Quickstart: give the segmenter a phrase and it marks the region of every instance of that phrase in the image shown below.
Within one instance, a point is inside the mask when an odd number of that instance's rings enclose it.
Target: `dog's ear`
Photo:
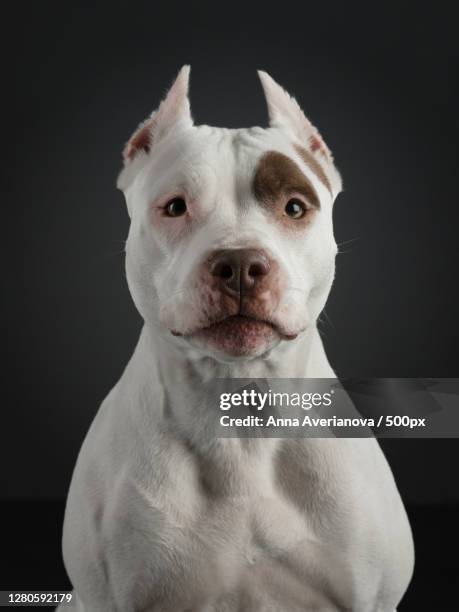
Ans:
[[[127,143],[123,151],[124,167],[118,178],[117,187],[123,189],[130,183],[129,176],[133,173],[128,171],[132,163],[142,156],[148,155],[154,146],[167,134],[179,127],[189,127],[193,125],[188,94],[190,65],[185,65],[181,69],[163,101],[158,108],[145,120],[139,126]]]
[[[295,138],[299,140],[314,154],[322,156],[328,161],[332,161],[332,155],[318,131],[306,117],[296,100],[285,91],[270,75],[263,71],[257,71],[264,91],[269,114],[270,126],[282,128],[286,130]]]

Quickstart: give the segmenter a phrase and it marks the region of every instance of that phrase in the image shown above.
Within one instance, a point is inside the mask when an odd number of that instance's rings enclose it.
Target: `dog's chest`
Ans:
[[[182,514],[183,496],[177,492],[175,499],[169,498],[174,511],[163,515],[160,537],[162,548],[152,547],[152,559],[147,563],[167,568],[169,586],[159,609],[166,611],[179,610],[193,602],[192,611],[219,612],[269,610],[273,612],[304,610],[306,602],[310,608],[337,609],[334,602],[341,599],[343,588],[338,582],[349,559],[337,554],[333,538],[321,536],[314,513],[325,511],[315,489],[316,483],[311,481],[309,495],[314,498],[315,510],[307,505],[303,498],[289,495],[289,486],[296,483],[286,483],[282,472],[278,473],[272,461],[263,460],[259,465],[242,465],[237,472],[226,473],[216,470],[199,469],[194,489],[186,493],[195,495],[194,512]],[[309,484],[304,481],[302,495]],[[166,553],[163,559],[157,556]]]
[[[298,612],[306,609],[367,611],[387,608],[373,605],[387,589],[403,589],[409,562],[401,564],[389,554],[398,542],[407,538],[407,529],[390,518],[386,522],[383,509],[395,505],[390,499],[394,494],[379,478],[377,487],[371,487],[368,478],[354,476],[367,463],[373,471],[372,454],[362,453],[353,458],[348,445],[311,440],[307,443],[290,441],[263,455],[247,456],[243,462],[222,454],[205,462],[168,443],[168,463],[160,469],[135,472],[135,478],[122,479],[112,506],[111,519],[105,522],[103,547],[110,562],[110,585],[118,591],[112,597],[120,602],[120,609],[130,610],[128,603],[135,596],[137,610],[144,612]],[[336,453],[337,447],[347,452]]]
[[[171,549],[182,556],[176,567],[176,577],[171,581],[172,591],[171,610],[180,609],[180,600],[174,602],[178,593],[185,592],[187,601],[193,601],[197,610],[215,611],[290,610],[296,610],[295,601],[303,607],[306,601],[315,606],[328,600],[324,594],[320,576],[330,572],[330,566],[325,566],[326,546],[319,542],[308,524],[307,518],[273,490],[269,496],[247,496],[222,499],[209,504],[208,509],[188,525],[184,525],[170,542]]]

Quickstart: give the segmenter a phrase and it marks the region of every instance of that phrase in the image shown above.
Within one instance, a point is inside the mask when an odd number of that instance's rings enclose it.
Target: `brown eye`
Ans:
[[[301,201],[297,199],[292,199],[287,202],[285,209],[285,214],[290,217],[294,219],[298,219],[303,217],[307,211],[305,204]]]
[[[175,198],[168,202],[164,208],[165,215],[169,217],[178,217],[184,215],[187,209],[186,203],[185,203],[184,199],[180,198]]]

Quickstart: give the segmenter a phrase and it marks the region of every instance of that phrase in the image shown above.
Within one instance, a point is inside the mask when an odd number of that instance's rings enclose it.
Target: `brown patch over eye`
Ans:
[[[281,153],[274,151],[268,151],[260,159],[253,181],[253,193],[258,201],[277,213],[278,217],[284,222],[303,225],[309,221],[314,209],[320,209],[320,204],[317,194],[309,181],[295,162]],[[304,202],[302,211],[302,201],[297,197],[301,195]]]

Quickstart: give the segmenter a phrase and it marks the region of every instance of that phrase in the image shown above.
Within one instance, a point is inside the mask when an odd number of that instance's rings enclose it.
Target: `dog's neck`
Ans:
[[[243,487],[248,480],[243,476],[247,469],[246,460],[242,461],[241,457],[250,457],[251,463],[263,460],[269,465],[268,457],[272,456],[277,440],[256,440],[227,438],[216,442],[215,433],[218,379],[239,378],[271,379],[276,378],[318,378],[335,377],[328,363],[317,328],[313,326],[294,341],[282,343],[268,354],[257,359],[224,364],[191,350],[181,349],[153,328],[145,325],[133,356],[120,381],[118,391],[124,399],[122,404],[129,407],[130,417],[144,426],[160,431],[166,428],[205,464],[212,464],[211,473],[216,476],[208,486],[217,489],[228,479],[223,477],[228,471],[240,473],[241,478],[229,480]]]

